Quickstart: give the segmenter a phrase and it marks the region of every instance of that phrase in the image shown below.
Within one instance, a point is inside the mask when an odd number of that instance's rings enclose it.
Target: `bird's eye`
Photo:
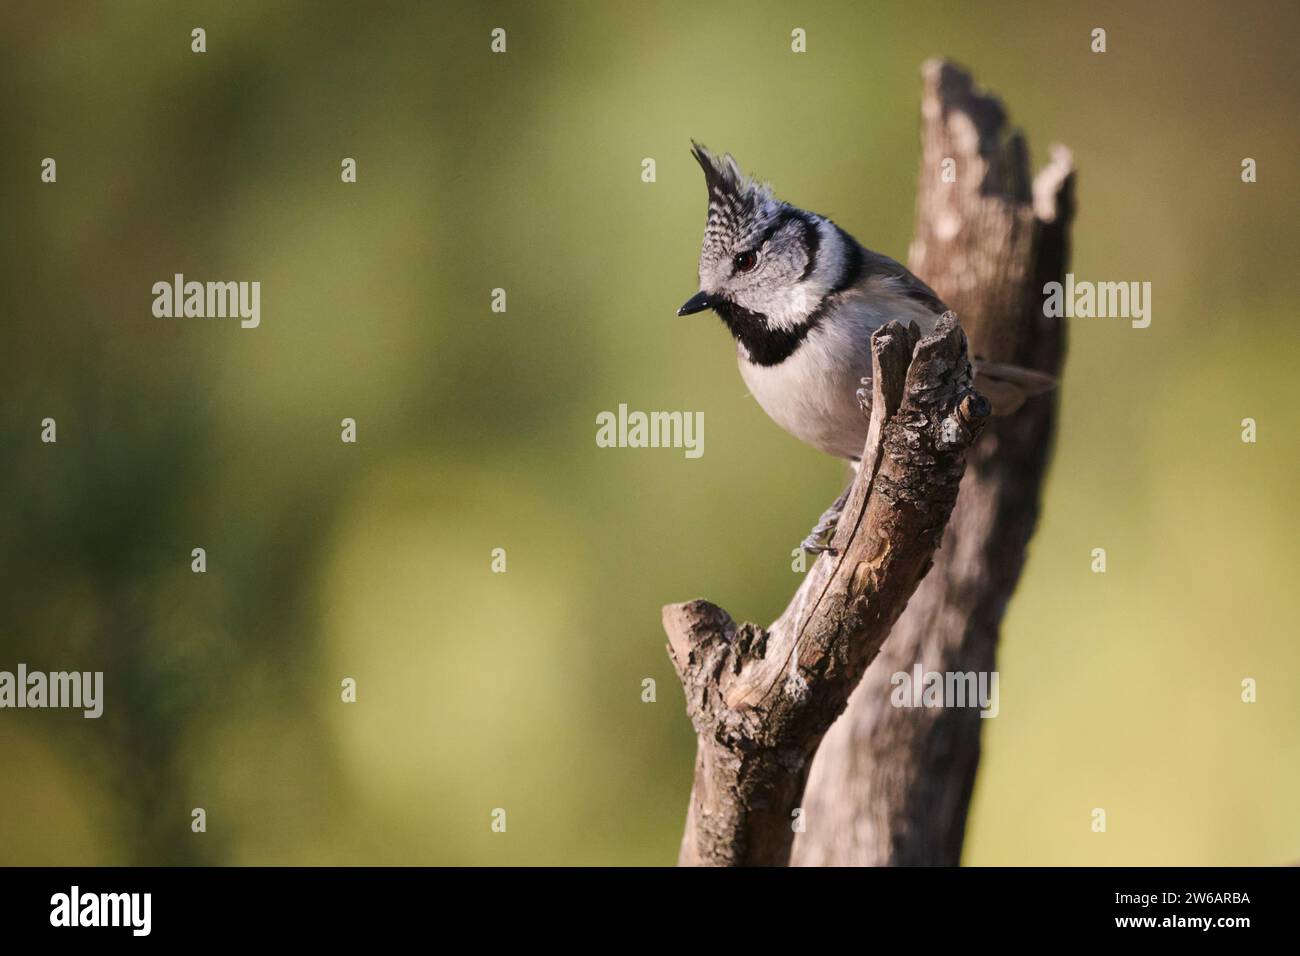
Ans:
[[[746,273],[752,270],[757,265],[757,255],[752,251],[748,251],[737,254],[734,258],[734,263],[735,267],[739,272]]]

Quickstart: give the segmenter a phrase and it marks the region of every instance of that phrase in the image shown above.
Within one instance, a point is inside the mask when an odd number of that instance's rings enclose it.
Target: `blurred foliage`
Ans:
[[[688,138],[731,152],[793,202],[830,214],[870,246],[904,259],[912,227],[920,62],[942,52],[1004,97],[1040,160],[1052,140],[1070,144],[1081,172],[1073,270],[1081,278],[1153,282],[1153,326],[1075,319],[1045,515],[1003,635],[1001,715],[988,723],[966,857],[969,863],[1264,864],[1300,858],[1300,652],[1296,645],[1297,416],[1288,401],[1297,355],[1297,7],[1286,4],[870,4],[682,3],[667,4],[3,3],[0,39],[3,333],[0,666],[106,671],[106,715],[96,722],[67,711],[0,712],[0,861],[10,863],[669,863],[676,857],[694,746],[658,620],[662,603],[705,595],[753,621],[774,618],[795,586],[789,552],[842,484],[842,467],[783,434],[746,397],[725,331],[711,317],[677,320],[672,311],[691,292],[706,198]],[[152,318],[150,285],[179,272],[190,278],[262,281],[262,326]],[[618,406],[704,411],[706,455],[596,448],[594,414]],[[508,29],[508,54],[488,53],[489,30]],[[1089,53],[1088,33],[1107,27],[1109,53]],[[1091,548],[1108,549],[1108,574],[1089,573]],[[358,703],[339,703],[341,677],[358,679]],[[339,183],[342,157],[358,159],[358,184]],[[1242,677],[1259,680],[1259,703],[1239,702]],[[58,185],[38,181],[43,157],[58,159]],[[38,442],[43,417],[58,420],[58,445]],[[358,420],[359,444],[339,442],[341,418]],[[1238,439],[1245,416],[1259,419],[1258,445]],[[1244,156],[1258,159],[1259,183],[1239,182]],[[807,29],[808,54],[789,52],[792,27]],[[194,546],[208,549],[208,574],[189,572]],[[189,833],[194,806],[208,810],[208,833]],[[507,549],[508,573],[489,573],[492,548]],[[492,808],[507,808],[508,833],[489,832]],[[508,289],[508,313],[489,311],[492,288]],[[206,28],[208,53],[190,53],[192,27]],[[1110,815],[1104,837],[1087,826],[1096,806]],[[642,157],[657,159],[657,183],[640,182]],[[640,702],[644,677],[658,681],[658,702]]]

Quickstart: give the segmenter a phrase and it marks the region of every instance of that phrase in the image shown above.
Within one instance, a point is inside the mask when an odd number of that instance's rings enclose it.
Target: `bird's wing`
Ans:
[[[898,294],[922,304],[938,316],[948,311],[948,307],[931,288],[903,265],[892,258],[863,248],[863,273],[862,280],[864,284],[873,279],[886,283]]]
[[[1014,412],[1029,398],[1056,388],[1057,380],[1052,376],[1023,367],[1003,363],[989,362],[977,358],[972,360],[976,389],[991,402],[995,415],[1005,415]],[[900,263],[886,256],[864,249],[864,282],[874,279],[876,283],[887,285],[895,293],[920,304],[937,315],[948,311],[948,307],[930,287]]]

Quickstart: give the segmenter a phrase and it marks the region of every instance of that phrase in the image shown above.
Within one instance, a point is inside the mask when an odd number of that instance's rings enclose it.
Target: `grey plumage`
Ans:
[[[692,151],[704,172],[709,193],[708,215],[699,262],[700,292],[680,308],[679,315],[712,308],[736,338],[741,375],[755,399],[771,418],[796,437],[830,454],[854,461],[863,451],[868,423],[855,394],[871,370],[871,334],[887,321],[914,322],[927,334],[947,307],[929,287],[897,261],[867,249],[829,219],[776,199],[770,187],[744,175],[730,154],[716,156],[697,143]],[[1051,388],[1054,380],[1024,369],[976,364],[977,386],[1002,414],[1015,409],[1027,396]]]

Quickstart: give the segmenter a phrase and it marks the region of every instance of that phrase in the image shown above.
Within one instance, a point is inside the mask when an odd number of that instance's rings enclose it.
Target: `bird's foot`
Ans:
[[[870,377],[864,377],[860,379],[860,387],[854,392],[860,409],[867,418],[870,419],[872,402],[872,383]]]
[[[833,554],[837,553],[830,543],[848,499],[851,484],[821,516],[817,523],[800,545],[805,552],[813,554],[829,553]]]

